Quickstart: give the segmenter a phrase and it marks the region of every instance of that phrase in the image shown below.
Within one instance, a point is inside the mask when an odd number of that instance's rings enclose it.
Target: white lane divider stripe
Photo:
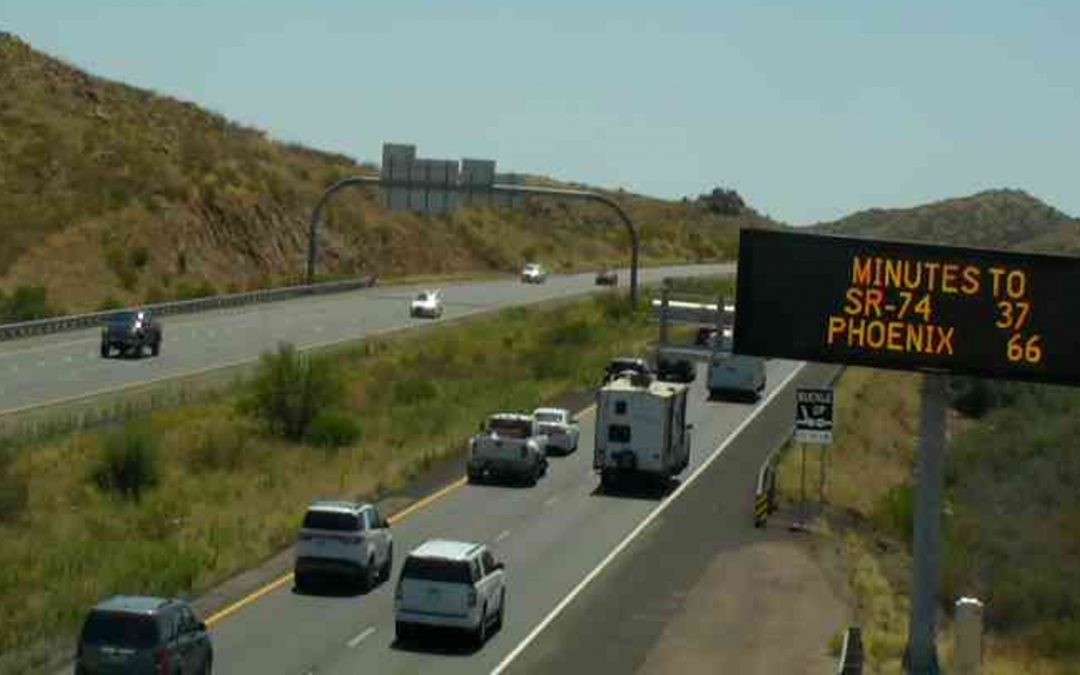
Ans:
[[[553,495],[544,501],[543,504],[544,507],[548,507],[552,506],[559,501],[560,497],[557,495]]]
[[[497,543],[509,536],[510,532],[509,530],[504,530],[495,537],[494,542]]]
[[[579,594],[647,527],[663,513],[670,504],[702,474],[726,449],[742,432],[805,367],[806,363],[800,363],[759,405],[755,406],[749,415],[727,436],[719,447],[683,482],[636,526],[591,572],[568,593],[518,645],[491,670],[491,675],[500,675]]]
[[[347,644],[349,648],[354,648],[360,644],[361,642],[376,632],[376,628],[372,626],[367,628],[356,636],[349,640]]]

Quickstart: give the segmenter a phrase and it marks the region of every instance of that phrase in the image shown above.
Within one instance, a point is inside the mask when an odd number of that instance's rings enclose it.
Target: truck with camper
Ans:
[[[692,425],[686,422],[687,384],[657,381],[649,373],[620,377],[606,384],[598,391],[593,466],[600,476],[603,487],[612,487],[627,478],[642,477],[666,482],[683,472],[689,464]]]
[[[548,438],[536,432],[533,415],[505,412],[491,415],[481,425],[480,431],[470,439],[467,466],[467,477],[470,483],[478,483],[490,478],[501,477],[517,478],[532,486],[546,473],[548,464],[546,453]]]

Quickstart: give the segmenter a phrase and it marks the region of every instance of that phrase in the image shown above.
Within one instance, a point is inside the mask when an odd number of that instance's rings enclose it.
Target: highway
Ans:
[[[695,538],[702,528],[715,530],[707,545],[714,548],[729,536],[733,546],[749,532],[754,473],[767,452],[790,431],[795,386],[819,386],[828,381],[835,369],[775,360],[768,363],[768,389],[761,402],[754,405],[706,401],[700,373],[692,394],[688,420],[694,424],[692,460],[680,486],[671,494],[600,494],[591,465],[593,425],[591,410],[582,415],[581,447],[573,456],[552,458],[549,474],[534,488],[463,485],[393,523],[396,561],[391,581],[366,594],[297,594],[288,579],[245,604],[210,619],[216,654],[215,671],[233,674],[477,673],[505,667],[509,672],[630,672],[641,657],[642,644],[606,662],[600,652],[624,649],[624,641],[596,642],[629,619],[639,601],[644,608],[695,568],[677,564],[682,550],[700,548]],[[405,552],[432,537],[487,541],[508,567],[506,626],[480,650],[460,649],[439,641],[434,647],[395,645],[393,631],[393,587]],[[650,541],[686,542],[659,556]],[[629,572],[633,586],[615,585]]]
[[[544,285],[525,285],[515,278],[493,281],[378,287],[340,294],[274,302],[162,319],[164,338],[160,357],[136,359],[99,357],[100,329],[90,329],[0,343],[0,414],[219,367],[252,361],[281,341],[289,341],[302,348],[334,343],[429,322],[408,317],[408,302],[418,289],[433,286],[444,289],[445,320],[511,306],[567,297],[595,290],[593,273],[549,277]],[[666,277],[734,274],[734,263],[642,268],[639,277],[642,284]],[[630,274],[623,268],[619,272],[619,288],[625,290]]]

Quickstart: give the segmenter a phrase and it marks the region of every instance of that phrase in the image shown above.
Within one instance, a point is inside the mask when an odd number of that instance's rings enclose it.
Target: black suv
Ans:
[[[137,596],[114,596],[97,604],[85,620],[77,647],[75,675],[123,674],[128,675],[151,674],[155,675],[181,673],[185,674],[208,675],[212,672],[213,649],[206,625],[196,617],[190,606],[182,600]]]
[[[611,285],[613,286],[618,284],[618,275],[616,271],[609,269],[603,269],[596,274],[595,281],[595,285]]]
[[[603,384],[606,384],[625,372],[629,372],[646,375],[654,375],[653,371],[651,367],[644,359],[635,357],[619,357],[612,360],[606,368]]]
[[[140,357],[144,352],[148,346],[152,355],[157,356],[160,352],[162,337],[162,329],[158,322],[147,309],[137,311],[124,311],[110,315],[102,329],[101,344],[101,357],[108,358],[115,347],[121,354],[130,354]]]

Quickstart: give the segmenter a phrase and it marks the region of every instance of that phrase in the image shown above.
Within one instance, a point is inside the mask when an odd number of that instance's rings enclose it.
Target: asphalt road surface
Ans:
[[[768,363],[768,392],[756,405],[707,401],[699,373],[687,418],[694,426],[691,464],[682,477],[685,485],[668,494],[633,493],[610,495],[597,491],[598,480],[591,468],[593,421],[591,410],[581,416],[581,446],[574,455],[552,458],[548,475],[534,488],[463,485],[393,525],[396,559],[391,581],[364,595],[340,591],[300,595],[286,582],[212,624],[217,672],[236,674],[484,673],[507,663],[513,672],[624,672],[644,657],[640,649],[629,649],[625,658],[603,659],[609,646],[597,641],[667,590],[650,587],[655,577],[675,579],[694,574],[694,564],[679,566],[680,552],[701,546],[695,540],[681,544],[683,529],[706,523],[734,545],[749,527],[754,476],[761,458],[790,431],[795,386],[821,386],[833,370],[774,359]],[[505,626],[477,651],[444,640],[405,648],[394,643],[393,592],[403,554],[431,537],[486,541],[507,565],[507,612]],[[659,538],[673,543],[663,560],[668,569],[652,564],[649,543]],[[590,574],[596,578],[561,614],[552,613]],[[634,642],[621,637],[616,650]],[[627,578],[636,585],[621,586]],[[735,440],[722,446],[738,430]],[[636,530],[641,536],[627,540]]]
[[[100,329],[90,329],[0,343],[0,414],[142,383],[194,373],[201,370],[252,361],[284,340],[302,347],[333,343],[431,321],[409,318],[408,305],[417,290],[431,285],[378,287],[340,294],[262,304],[162,319],[164,338],[160,357],[102,359],[99,354]],[[550,276],[544,285],[526,285],[515,279],[434,284],[444,290],[445,319],[595,291],[594,273],[563,276]],[[643,284],[666,277],[734,274],[735,264],[673,266],[641,269],[638,277]],[[620,290],[628,285],[628,270],[619,270]]]

